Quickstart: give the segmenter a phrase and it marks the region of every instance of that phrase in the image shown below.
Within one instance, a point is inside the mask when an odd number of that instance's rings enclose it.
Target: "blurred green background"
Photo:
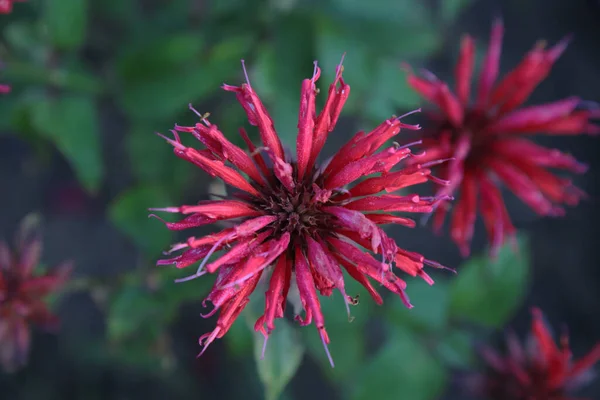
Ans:
[[[251,329],[264,301],[258,295],[226,336],[198,359],[197,337],[212,329],[216,319],[200,319],[201,303],[212,283],[212,276],[176,285],[173,280],[186,272],[154,266],[156,260],[174,241],[211,232],[211,227],[176,235],[148,216],[147,208],[197,202],[218,189],[209,177],[173,155],[171,148],[153,133],[197,121],[187,104],[212,115],[211,120],[235,142],[238,127],[248,125],[233,95],[220,90],[221,83],[238,84],[243,81],[240,59],[245,59],[252,85],[266,104],[285,144],[294,149],[301,79],[311,76],[315,59],[324,71],[318,86],[325,91],[342,56],[346,52],[344,77],[353,89],[339,125],[324,153],[330,154],[357,131],[421,106],[419,99],[406,85],[400,63],[424,66],[449,80],[462,33],[470,30],[477,37],[478,53],[485,51],[491,19],[500,12],[506,18],[507,34],[502,67],[506,72],[539,37],[555,40],[574,30],[578,43],[563,57],[572,59],[558,64],[556,75],[534,100],[547,100],[576,93],[591,98],[600,91],[598,48],[598,6],[592,1],[566,10],[540,1],[410,0],[217,0],[33,0],[16,4],[12,15],[0,15],[2,77],[14,90],[0,99],[0,234],[9,238],[21,216],[34,209],[45,215],[46,262],[50,264],[69,257],[76,261],[76,276],[57,306],[64,324],[59,336],[36,333],[30,367],[14,375],[0,375],[1,399],[187,399],[196,398],[305,399],[464,399],[456,390],[456,372],[477,368],[474,346],[492,340],[511,321],[525,334],[528,306],[534,303],[548,309],[556,322],[568,321],[586,349],[599,333],[598,324],[585,324],[598,297],[589,282],[582,290],[581,281],[597,282],[597,252],[593,247],[598,212],[587,205],[560,222],[539,222],[513,200],[517,224],[527,232],[519,237],[520,255],[506,247],[495,263],[479,255],[463,263],[447,238],[434,236],[427,228],[389,230],[400,244],[458,269],[460,275],[434,274],[435,287],[410,279],[408,292],[415,307],[409,311],[392,297],[381,307],[374,306],[362,289],[350,284],[347,292],[363,296],[350,324],[338,298],[322,299],[336,367],[331,370],[314,327],[301,328],[281,320],[269,342],[266,359],[258,361],[262,340]],[[585,140],[570,146],[594,164],[594,146]],[[580,299],[571,303],[555,298],[565,286]],[[578,280],[567,280],[562,270],[578,271]],[[483,251],[484,237],[476,238],[476,249]],[[550,23],[560,14],[561,24]]]

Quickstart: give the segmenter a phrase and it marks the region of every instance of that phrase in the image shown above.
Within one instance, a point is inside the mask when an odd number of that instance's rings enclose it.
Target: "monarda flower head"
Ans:
[[[533,309],[532,334],[527,347],[522,346],[518,339],[512,333],[508,337],[507,344],[508,354],[502,355],[490,348],[485,348],[482,355],[487,364],[487,369],[485,373],[473,376],[469,381],[472,390],[478,397],[493,400],[577,400],[568,394],[589,379],[591,374],[590,369],[600,358],[600,343],[596,344],[592,351],[576,362],[572,362],[572,354],[569,347],[569,340],[566,334],[562,336],[559,347],[555,343],[543,320],[542,312],[538,309]]]
[[[435,104],[438,110],[431,113],[431,125],[424,143],[426,154],[423,159],[428,161],[440,158],[454,158],[451,162],[439,167],[439,176],[452,182],[438,194],[459,194],[451,219],[451,235],[464,256],[468,256],[478,207],[483,218],[491,243],[492,254],[496,253],[507,237],[512,236],[515,232],[498,188],[498,181],[502,183],[539,215],[559,216],[564,214],[563,204],[576,205],[585,194],[568,180],[552,174],[548,167],[581,174],[588,168],[570,155],[535,144],[526,137],[537,132],[553,135],[598,134],[600,127],[590,124],[590,118],[600,116],[598,112],[577,108],[584,104],[577,96],[547,104],[520,108],[538,84],[545,79],[554,63],[567,47],[568,39],[563,40],[547,50],[544,43],[538,43],[513,70],[497,83],[503,28],[502,22],[498,19],[493,25],[490,45],[481,70],[475,101],[470,100],[475,48],[473,38],[464,36],[455,73],[455,93],[451,92],[449,86],[427,71],[419,78],[408,69],[408,84],[428,101]],[[450,205],[446,202],[435,210],[434,229],[440,230]]]
[[[66,263],[45,274],[35,274],[35,269],[39,262],[42,245],[36,227],[36,219],[33,215],[24,219],[17,237],[15,251],[11,251],[5,242],[0,242],[0,363],[5,370],[11,371],[24,366],[27,360],[30,346],[30,325],[36,325],[45,329],[56,329],[59,319],[51,313],[44,302],[44,298],[56,291],[65,281],[70,273],[71,267],[70,263]]]
[[[432,280],[423,269],[425,264],[438,268],[442,266],[416,253],[402,249],[379,227],[384,224],[396,224],[413,227],[414,221],[394,214],[398,212],[431,212],[438,198],[391,194],[397,190],[430,180],[437,180],[431,176],[430,163],[417,163],[403,170],[391,171],[403,159],[416,156],[408,148],[396,144],[377,151],[390,139],[399,133],[401,128],[414,129],[419,127],[403,124],[398,117],[389,118],[369,133],[359,132],[324,165],[317,167],[316,161],[329,133],[333,130],[351,89],[342,77],[342,64],[338,66],[323,109],[317,116],[315,102],[320,71],[315,61],[314,75],[302,82],[299,111],[296,161],[285,154],[272,120],[248,79],[240,87],[224,85],[222,89],[234,93],[247,115],[249,123],[257,127],[263,145],[256,147],[242,128],[240,133],[247,146],[246,151],[232,144],[216,126],[199,114],[201,122],[192,127],[174,126],[174,140],[165,138],[173,147],[176,155],[194,164],[238,191],[223,200],[202,201],[198,204],[154,210],[187,214],[182,221],[165,224],[172,230],[188,229],[227,220],[232,221],[232,227],[201,238],[191,237],[184,243],[174,245],[170,252],[184,250],[179,256],[159,261],[159,265],[173,265],[183,268],[200,261],[198,272],[183,281],[208,273],[217,273],[216,281],[206,300],[212,302],[213,308],[205,317],[219,312],[216,328],[199,339],[204,349],[217,338],[223,337],[249,301],[249,297],[262,279],[268,280],[264,313],[256,322],[255,330],[262,332],[266,340],[275,327],[275,319],[283,317],[290,285],[296,286],[305,314],[295,318],[302,325],[315,323],[326,349],[329,342],[318,294],[329,297],[335,288],[343,295],[347,309],[357,301],[345,291],[345,277],[350,276],[364,286],[378,305],[383,301],[370,282],[371,278],[399,296],[406,306],[411,307],[405,292],[406,283],[393,272],[393,266],[413,277],[419,276],[432,285]],[[207,148],[201,150],[183,146],[177,132],[189,132]],[[219,250],[225,251],[211,263],[209,257]]]

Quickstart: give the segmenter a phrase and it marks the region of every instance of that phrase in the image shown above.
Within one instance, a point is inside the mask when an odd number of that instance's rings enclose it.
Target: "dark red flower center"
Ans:
[[[323,204],[327,202],[331,193],[321,189],[317,184],[310,180],[304,180],[300,182],[294,179],[292,191],[277,180],[267,187],[262,189],[264,196],[254,198],[250,201],[256,208],[262,210],[267,215],[272,215],[277,217],[276,221],[267,228],[275,230],[276,237],[286,232],[291,233],[291,240],[300,246],[302,243],[301,238],[307,235],[312,237],[323,236],[327,231],[331,231],[334,216],[321,210]],[[294,169],[292,176],[296,176],[297,163],[290,163]]]
[[[480,166],[482,161],[489,155],[489,146],[497,139],[497,135],[488,135],[484,133],[487,126],[490,124],[491,120],[486,114],[478,110],[466,110],[465,117],[462,125],[458,127],[454,126],[450,121],[446,120],[440,126],[440,131],[450,131],[452,144],[455,145],[461,135],[465,135],[469,138],[470,148],[467,156],[465,159],[465,167],[470,168]]]

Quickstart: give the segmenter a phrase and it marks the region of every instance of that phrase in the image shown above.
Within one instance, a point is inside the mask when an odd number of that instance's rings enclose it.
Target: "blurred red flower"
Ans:
[[[205,349],[214,339],[223,337],[249,301],[249,297],[261,279],[270,277],[266,294],[264,314],[256,321],[255,330],[262,332],[266,339],[275,327],[274,320],[283,316],[290,285],[297,288],[305,314],[295,316],[302,326],[314,321],[325,346],[329,342],[317,292],[327,297],[337,288],[345,300],[347,309],[357,300],[346,294],[343,271],[363,285],[377,303],[383,300],[370,283],[371,278],[399,296],[407,306],[411,307],[405,292],[406,283],[392,272],[392,265],[412,276],[419,276],[432,285],[434,281],[423,271],[424,265],[443,267],[419,254],[401,249],[379,226],[386,224],[397,224],[414,227],[414,221],[393,214],[397,212],[431,212],[438,198],[391,194],[379,195],[383,191],[390,193],[434,178],[430,174],[430,163],[417,163],[403,170],[391,171],[403,158],[419,158],[407,148],[396,144],[377,153],[379,148],[403,128],[415,130],[419,127],[403,124],[398,117],[390,118],[369,133],[359,132],[324,165],[317,169],[315,162],[329,134],[333,130],[351,89],[342,77],[343,66],[337,66],[335,81],[330,85],[325,106],[317,116],[315,102],[320,71],[315,62],[314,76],[302,82],[299,111],[296,162],[286,155],[271,118],[248,80],[239,87],[224,85],[223,89],[234,93],[247,114],[249,123],[258,127],[263,147],[256,147],[242,128],[239,132],[249,148],[245,151],[230,142],[216,126],[199,114],[201,122],[192,127],[174,126],[174,140],[164,138],[172,145],[177,156],[192,163],[239,191],[221,200],[202,201],[198,204],[153,210],[187,214],[180,222],[166,224],[169,229],[181,230],[233,219],[231,227],[199,239],[194,237],[172,247],[171,252],[186,249],[180,256],[159,261],[158,265],[174,264],[179,269],[201,261],[197,273],[180,281],[191,279],[206,273],[217,273],[216,281],[207,299],[215,308],[204,317],[219,313],[216,329],[199,338]],[[181,143],[177,132],[189,132],[207,147],[202,150],[187,147]],[[210,263],[210,256],[217,250],[227,250]],[[382,256],[379,261],[360,247]]]
[[[528,347],[524,348],[513,334],[509,334],[507,342],[508,354],[503,356],[494,350],[486,347],[482,353],[487,365],[487,371],[483,374],[474,376],[471,382],[475,394],[491,400],[577,400],[568,393],[582,385],[590,376],[590,369],[600,358],[600,343],[596,344],[592,351],[576,362],[572,362],[572,354],[569,347],[569,339],[566,334],[561,337],[561,344],[560,349],[555,343],[543,320],[542,312],[536,308],[531,311],[533,315],[532,328],[532,337]]]
[[[0,14],[8,14],[12,12],[14,3],[27,1],[25,0],[0,0]]]
[[[452,183],[441,189],[439,195],[459,194],[451,219],[451,236],[465,257],[469,254],[478,206],[483,218],[494,255],[508,236],[512,236],[515,232],[500,193],[499,182],[503,184],[539,215],[558,216],[564,214],[563,204],[576,205],[585,194],[569,180],[552,174],[548,167],[581,174],[588,168],[570,155],[538,145],[524,137],[539,132],[549,135],[599,134],[600,128],[590,123],[590,118],[599,117],[600,112],[577,108],[584,104],[577,96],[546,104],[520,108],[538,84],[546,78],[554,63],[567,47],[567,38],[547,50],[543,42],[538,43],[513,70],[497,83],[503,28],[502,22],[497,19],[492,28],[491,41],[481,69],[475,102],[470,102],[471,83],[475,53],[474,40],[469,36],[464,36],[455,73],[455,93],[450,92],[449,86],[427,71],[419,78],[407,67],[409,85],[428,101],[434,103],[438,109],[430,114],[432,126],[423,142],[427,154],[423,159],[428,161],[443,158],[454,158],[451,162],[438,167],[440,177]],[[446,201],[435,210],[434,228],[440,230],[450,205]]]
[[[11,252],[7,244],[0,241],[0,363],[5,370],[10,371],[17,369],[25,365],[28,357],[30,342],[30,325],[34,324],[45,329],[53,329],[57,327],[58,321],[57,317],[51,314],[44,301],[45,297],[54,292],[65,282],[71,270],[71,263],[65,263],[49,272],[44,274],[35,274],[34,271],[39,262],[42,245],[37,229],[37,218],[30,216],[23,220],[16,242],[16,251]]]

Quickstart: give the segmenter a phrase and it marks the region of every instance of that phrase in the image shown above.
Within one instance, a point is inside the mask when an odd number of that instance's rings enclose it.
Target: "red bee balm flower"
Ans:
[[[47,329],[56,328],[58,321],[57,317],[51,314],[44,302],[44,297],[55,291],[67,278],[71,269],[71,265],[66,263],[43,275],[34,275],[34,269],[38,264],[42,246],[40,239],[36,232],[36,221],[35,217],[24,218],[17,240],[17,250],[12,254],[5,242],[0,242],[0,362],[5,369],[10,371],[25,365],[28,355],[30,336],[29,325],[34,324]]]
[[[26,0],[0,0],[0,14],[8,14],[12,12],[13,7],[14,3],[20,2],[24,2]]]
[[[392,272],[392,264],[411,276],[419,276],[432,285],[432,279],[423,271],[424,265],[443,268],[419,254],[401,249],[379,226],[383,224],[397,224],[413,227],[414,221],[392,214],[396,212],[430,212],[438,198],[413,195],[378,194],[383,191],[390,193],[431,179],[430,163],[414,165],[407,169],[390,172],[403,158],[416,157],[408,148],[395,145],[378,152],[379,148],[402,129],[419,129],[401,122],[399,117],[390,118],[369,133],[359,132],[321,168],[316,168],[315,162],[329,134],[334,128],[351,88],[342,77],[342,65],[338,67],[323,110],[317,116],[315,104],[317,91],[315,83],[321,74],[316,62],[313,78],[302,81],[297,142],[297,161],[291,161],[286,156],[269,114],[248,81],[240,87],[224,85],[222,89],[234,93],[246,112],[250,124],[258,127],[263,147],[257,148],[242,128],[240,132],[249,149],[245,151],[231,143],[204,115],[194,127],[174,126],[175,140],[166,139],[174,148],[175,154],[239,190],[229,198],[192,205],[154,210],[187,214],[181,222],[167,223],[168,229],[179,230],[235,219],[232,227],[198,239],[193,237],[173,247],[171,251],[186,250],[177,257],[159,261],[158,265],[175,264],[179,269],[201,261],[197,272],[185,281],[207,273],[217,273],[216,282],[207,298],[215,308],[204,317],[220,312],[216,328],[199,339],[205,350],[212,341],[223,336],[246,305],[260,280],[270,273],[264,313],[256,322],[255,329],[267,337],[275,327],[274,320],[283,316],[290,285],[296,285],[305,313],[304,317],[295,316],[302,326],[314,321],[326,349],[329,342],[317,292],[329,297],[334,289],[340,290],[348,308],[357,301],[346,294],[343,271],[363,285],[379,305],[383,301],[368,279],[375,280],[400,297],[407,306],[411,307],[405,292],[406,283]],[[186,147],[180,141],[177,131],[190,133],[207,147],[203,150]],[[207,261],[216,250],[227,250],[213,262]],[[360,246],[380,255],[380,260],[361,250]]]
[[[600,130],[598,126],[590,124],[590,118],[599,116],[597,112],[576,109],[582,102],[575,97],[547,104],[518,109],[541,81],[545,79],[553,64],[566,48],[568,40],[563,40],[547,51],[542,42],[526,55],[521,63],[495,85],[498,74],[503,25],[499,19],[493,25],[490,44],[479,79],[477,94],[474,104],[469,103],[475,50],[473,38],[466,36],[463,40],[455,73],[456,79],[455,93],[451,92],[447,85],[428,72],[422,77],[417,77],[408,69],[408,84],[423,97],[437,106],[440,111],[431,115],[435,128],[430,131],[431,136],[423,141],[427,153],[423,160],[433,160],[446,157],[455,159],[439,168],[440,177],[450,181],[451,185],[441,189],[440,194],[450,194],[458,190],[460,197],[453,212],[451,223],[451,235],[465,257],[469,254],[478,204],[490,239],[493,254],[498,250],[508,235],[514,235],[515,231],[503,202],[496,179],[505,185],[538,214],[554,216],[563,215],[561,204],[576,205],[585,193],[573,186],[570,180],[557,177],[546,169],[555,168],[577,173],[584,173],[588,168],[569,155],[556,150],[542,147],[523,137],[538,132],[543,132],[549,135],[574,135],[582,133],[597,134]],[[435,230],[439,230],[449,208],[438,207],[434,219]]]
[[[584,382],[589,369],[600,359],[600,342],[596,345],[590,353],[577,362],[572,363],[567,334],[562,336],[560,349],[555,343],[543,320],[542,312],[538,309],[533,309],[533,314],[531,346],[526,351],[513,334],[508,336],[508,355],[504,356],[489,348],[483,352],[483,356],[488,365],[487,373],[475,376],[473,389],[477,395],[494,400],[577,400],[568,396],[567,392]]]

